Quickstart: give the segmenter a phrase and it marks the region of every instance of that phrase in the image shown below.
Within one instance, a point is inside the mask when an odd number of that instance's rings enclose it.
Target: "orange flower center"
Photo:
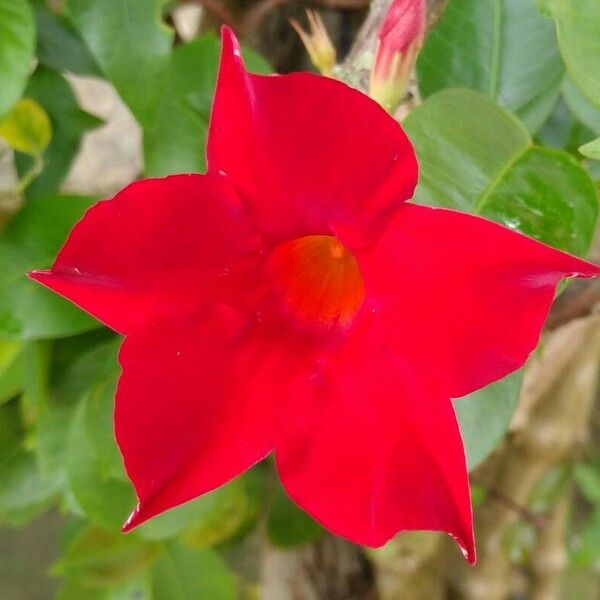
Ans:
[[[348,328],[364,302],[364,284],[358,263],[352,253],[333,236],[321,235],[310,235],[284,242],[277,248],[269,259],[268,268],[283,296],[284,306],[288,311],[302,319],[323,328]]]

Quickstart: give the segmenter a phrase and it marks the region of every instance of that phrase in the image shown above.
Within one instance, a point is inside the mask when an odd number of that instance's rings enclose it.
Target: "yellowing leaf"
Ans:
[[[35,101],[29,98],[23,98],[18,102],[0,123],[0,137],[4,139],[9,146],[18,151],[34,156],[38,156],[42,154],[50,142],[52,135],[52,130],[50,120],[44,109]]]

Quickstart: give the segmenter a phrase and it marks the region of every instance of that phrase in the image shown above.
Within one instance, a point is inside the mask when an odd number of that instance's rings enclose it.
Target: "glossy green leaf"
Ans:
[[[473,469],[489,456],[503,437],[515,409],[522,381],[522,372],[518,371],[499,381],[485,387],[467,396],[453,401],[464,442],[469,470]]]
[[[444,206],[471,213],[492,182],[499,178],[507,166],[530,147],[530,137],[521,123],[482,94],[466,90],[446,90],[431,97],[409,115],[403,124],[415,146],[420,165],[420,177],[415,199],[419,203]]]
[[[578,255],[584,255],[588,249],[594,234],[598,213],[598,202],[595,188],[588,174],[574,157],[562,151],[543,148],[530,148],[519,157],[480,201],[478,208],[479,214],[548,244]]]
[[[67,301],[25,277],[28,270],[39,268],[46,268],[50,266],[72,227],[92,202],[89,198],[66,196],[58,196],[31,201],[15,216],[0,234],[0,338],[27,340],[67,336],[100,326],[97,322]]]
[[[95,586],[107,586],[117,584],[137,576],[152,564],[159,552],[159,547],[155,544],[141,541],[134,536],[126,536],[119,533],[110,533],[100,528],[91,526],[85,529],[70,543],[62,557],[53,567],[53,573],[75,580],[84,585]]]
[[[152,118],[158,102],[165,90],[169,57],[173,40],[173,33],[161,20],[160,10],[163,0],[66,0],[65,6],[72,21],[104,74],[114,85],[122,98],[140,122],[146,122]]]
[[[419,58],[418,71],[420,90],[426,96],[450,87],[467,87],[480,91],[510,110],[517,113],[532,131],[537,130],[549,115],[560,92],[563,67],[552,23],[540,15],[533,0],[453,0],[448,5],[440,22],[429,36]]]
[[[204,147],[215,84],[220,44],[216,37],[210,34],[178,47],[172,54],[169,66],[168,80],[165,86],[154,118],[141,122],[144,129],[144,143],[145,171],[147,176],[156,177],[183,172],[199,172],[205,169]],[[257,72],[269,72],[269,66],[255,54],[245,51],[244,56],[248,69]]]
[[[28,199],[51,195],[57,192],[71,165],[78,151],[85,132],[103,123],[100,119],[80,109],[70,84],[62,75],[47,67],[39,66],[33,74],[25,92],[40,103],[49,115],[53,131],[52,139],[44,155],[44,169],[26,190]],[[17,166],[21,177],[31,168],[31,163],[27,156],[17,155]]]
[[[323,528],[290,499],[282,487],[278,485],[270,500],[271,504],[269,510],[267,524],[267,531],[270,541],[275,545],[281,547],[292,547],[312,542],[319,538],[323,533]]]
[[[97,76],[101,74],[96,62],[79,34],[65,15],[49,9],[46,0],[30,0],[34,8],[37,33],[37,57],[40,63],[58,71],[66,71],[82,75],[92,75]]]
[[[600,49],[600,10],[597,0],[537,0],[538,4],[544,13],[555,18],[557,26],[559,44],[562,55],[568,71],[574,81],[589,99],[595,104],[600,106]]]
[[[43,108],[34,100],[30,98],[21,98],[0,122],[0,136],[12,149],[34,156],[42,155],[50,142],[52,135],[52,129],[49,117]]]
[[[35,43],[35,23],[32,10],[27,0],[0,0],[0,119],[4,116],[17,101],[24,90],[34,57]]]
[[[233,600],[237,598],[235,578],[233,574],[216,552],[209,550],[188,549],[179,544],[169,543],[161,554],[152,571],[153,595],[153,600]]]
[[[22,356],[23,344],[16,342],[0,341],[0,405],[10,400],[23,389],[23,373]]]
[[[482,215],[558,248],[581,255],[589,249],[598,213],[598,202],[595,187],[588,174],[571,155],[561,151],[535,147],[520,123],[482,94],[466,90],[446,90],[431,97],[405,120],[405,127],[415,145],[420,164],[420,178],[415,200],[421,203],[448,207]]]

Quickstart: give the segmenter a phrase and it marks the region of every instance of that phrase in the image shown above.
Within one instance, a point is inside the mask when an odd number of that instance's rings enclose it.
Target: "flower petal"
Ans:
[[[272,450],[274,424],[288,389],[292,388],[302,360],[298,345],[287,346],[285,339],[277,340],[268,330],[256,325],[249,327],[228,309],[220,307],[198,317],[158,322],[126,338],[119,356],[123,371],[117,390],[115,417],[116,437],[124,459],[127,472],[136,489],[140,503],[124,527],[129,530],[155,515],[216,488],[264,458]]]
[[[277,76],[262,76],[246,73],[237,41],[230,29],[224,27],[222,55],[216,94],[210,125],[207,155],[209,172],[224,172],[234,181],[238,190],[257,212],[264,232],[278,240],[312,234],[330,234],[334,229],[347,245],[359,245],[370,240],[385,222],[391,208],[411,197],[417,182],[417,164],[412,145],[400,126],[377,104],[361,93],[335,80],[306,73]]]
[[[563,278],[577,276],[588,277],[600,275],[600,268],[487,220],[455,211],[405,204],[396,214],[385,233],[370,249],[357,257],[362,270],[367,298],[373,307],[383,313],[389,324],[390,338],[397,352],[425,376],[435,380],[438,387],[451,397],[460,397],[503,377],[522,366],[537,344],[542,327],[554,297],[557,283]]]
[[[130,185],[113,198],[94,205],[74,228],[50,271],[31,272],[31,277],[69,299],[117,331],[127,333],[135,330],[155,316],[194,310],[207,298],[214,300],[218,287],[223,294],[228,280],[222,276],[230,272],[233,265],[238,265],[252,248],[260,243],[243,213],[238,197],[222,176],[181,175],[160,179],[139,181]]]
[[[426,529],[447,531],[454,536],[472,563],[475,559],[471,509],[464,451],[451,401],[426,388],[425,382],[417,379],[411,366],[390,350],[381,334],[386,329],[381,325],[378,333],[365,322],[370,320],[363,315],[342,349],[328,360],[319,377],[313,379],[313,393],[299,397],[288,407],[289,417],[284,419],[275,446],[276,460],[283,484],[294,500],[328,529],[354,542],[376,547],[382,545],[400,530]]]

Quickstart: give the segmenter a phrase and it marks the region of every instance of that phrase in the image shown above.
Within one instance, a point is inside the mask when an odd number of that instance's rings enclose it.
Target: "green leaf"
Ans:
[[[55,600],[153,600],[151,586],[149,579],[144,573],[142,576],[134,578],[133,580],[111,586],[95,587],[86,586],[76,581],[70,580],[63,586]]]
[[[600,138],[597,139],[584,145],[579,148],[579,150],[583,155],[596,160],[600,160]]]
[[[152,571],[153,589],[153,600],[233,600],[237,598],[235,577],[216,552],[209,550],[188,549],[179,544],[169,543],[161,554]]]
[[[420,203],[444,206],[485,216],[560,249],[581,255],[589,249],[598,213],[598,201],[594,184],[585,170],[573,157],[562,151],[535,147],[522,125],[508,113],[480,93],[466,90],[446,90],[431,97],[405,119],[405,127],[415,145],[421,169],[415,200]]]
[[[67,457],[67,442],[68,436],[64,433],[69,431],[75,411],[75,405],[55,402],[44,408],[40,412],[35,425],[35,448],[36,458],[40,473],[43,480],[57,489],[65,492],[67,488],[67,471],[66,467]]]
[[[119,531],[123,523],[135,505],[135,494],[131,485],[127,480],[120,455],[116,445],[112,422],[114,391],[116,384],[117,366],[115,361],[113,373],[105,380],[100,380],[90,394],[85,397],[75,414],[69,436],[67,465],[69,484],[77,502],[89,519],[110,531]]]
[[[100,528],[91,526],[85,529],[70,543],[61,559],[53,567],[53,573],[89,586],[106,586],[118,584],[137,576],[150,566],[158,554],[159,548],[156,544],[141,541],[134,536],[128,536],[117,533],[110,533]]]
[[[600,555],[600,511],[596,510],[593,514],[581,533],[576,537],[576,545],[571,554],[571,564],[580,568],[596,563]]]
[[[23,372],[22,357],[23,344],[16,342],[0,341],[0,405],[10,400],[22,390],[23,384]]]
[[[239,530],[244,523],[249,509],[248,497],[242,478],[238,478],[225,485],[195,500],[191,503],[194,508],[195,514],[195,520],[187,526],[181,537],[187,545],[197,548],[203,548],[218,544],[228,539]]]
[[[70,431],[77,406],[77,401],[90,393],[98,381],[113,375],[116,369],[116,350],[118,340],[113,339],[108,342],[101,338],[99,343],[92,334],[67,339],[62,343],[54,343],[52,374],[59,373],[58,381],[53,381],[54,385],[50,400],[39,412],[35,428],[36,454],[42,477],[64,491],[68,491],[67,482],[68,446],[69,436],[64,433]],[[57,357],[68,355],[78,348],[80,356],[75,360],[70,362],[68,368],[61,367]],[[105,416],[98,424],[91,424],[97,428],[106,427],[104,434],[111,440],[112,423],[107,424]],[[97,415],[99,411],[90,411],[90,415]],[[110,455],[114,457],[114,449],[110,449]],[[112,412],[112,404],[107,408]]]
[[[41,64],[59,71],[68,71],[76,74],[97,76],[101,74],[96,62],[79,34],[65,15],[49,9],[46,0],[31,0],[34,9],[37,32],[37,57]]]
[[[536,135],[537,139],[544,145],[566,150],[578,159],[579,157],[578,148],[594,138],[594,133],[578,120],[578,117],[573,113],[571,107],[567,104],[563,86],[563,94],[559,99],[554,108],[550,116]]]
[[[562,91],[563,98],[573,115],[584,125],[596,135],[600,135],[600,108],[589,101],[581,92],[571,78],[568,75],[563,82]]]
[[[467,87],[480,91],[521,117],[531,131],[536,131],[549,115],[559,94],[564,67],[560,56],[553,24],[538,13],[533,0],[453,0],[448,5],[439,24],[430,35],[419,57],[418,74],[421,92],[426,96],[450,87]]]
[[[57,192],[78,151],[85,132],[100,125],[102,120],[80,109],[70,85],[62,75],[44,66],[39,66],[32,76],[26,90],[27,95],[37,100],[47,112],[52,123],[53,137],[44,155],[44,169],[26,190],[28,199],[51,195]],[[30,160],[22,155],[17,155],[17,165],[19,173],[22,177],[31,167]]]
[[[600,49],[600,12],[597,0],[536,0],[545,14],[556,18],[559,44],[562,55],[568,71],[574,81],[588,98],[596,105],[600,106]]]
[[[48,403],[49,387],[51,348],[47,341],[33,341],[25,343],[23,351],[23,361],[24,381],[23,390],[29,404],[37,410]]]
[[[164,88],[154,119],[143,121],[144,135],[145,174],[150,177],[158,177],[180,172],[199,172],[205,168],[204,150],[208,118],[219,50],[216,39],[213,35],[200,38],[177,48],[172,54],[167,83]],[[191,94],[199,94],[205,92],[205,98],[199,102],[205,112],[199,111],[190,105],[189,98]]]
[[[43,510],[51,500],[56,491],[52,486],[48,486],[41,476],[33,453],[26,447],[25,434],[21,420],[18,402],[11,402],[0,407],[0,522],[4,522],[14,525],[22,525],[26,523]]]
[[[152,119],[143,121],[144,135],[145,172],[147,176],[158,177],[181,172],[199,172],[205,169],[204,147],[215,84],[220,45],[215,35],[209,34],[199,38],[174,50],[171,56],[167,83],[164,88],[156,113]],[[253,71],[265,73],[270,71],[268,65],[255,54],[245,50],[244,57],[248,68]]]
[[[115,375],[117,368],[116,357],[121,338],[106,329],[101,329],[61,340],[54,341],[53,374],[58,376],[53,382],[55,397],[66,403],[74,403],[84,397],[97,382]]]
[[[38,156],[42,154],[50,142],[52,135],[51,123],[45,110],[34,100],[30,98],[22,98],[0,122],[0,136],[12,149],[34,156]]]
[[[159,99],[165,90],[169,57],[173,40],[173,32],[162,22],[160,12],[162,0],[66,0],[65,6],[72,21],[104,74],[113,84],[138,121],[145,122],[152,118]]]
[[[429,98],[408,116],[404,123],[407,132],[415,145],[421,168],[420,177],[415,199],[420,203],[445,206],[471,212],[492,181],[500,177],[504,169],[531,145],[529,135],[521,123],[482,94],[466,90],[446,90]]]
[[[495,448],[504,435],[515,409],[522,380],[522,372],[518,371],[501,380],[464,397],[453,401],[464,443],[469,470],[473,469],[486,459]]]
[[[27,0],[0,0],[0,118],[4,116],[17,101],[20,97],[26,84],[34,56],[35,44],[35,25],[33,13]]]
[[[516,159],[500,179],[480,200],[478,213],[548,244],[578,255],[585,255],[593,237],[598,214],[598,202],[594,185],[589,176],[576,159],[562,151],[543,148],[529,148]]]
[[[66,336],[92,329],[99,326],[97,322],[67,301],[34,282],[27,279],[26,274],[29,270],[49,267],[72,227],[92,203],[92,199],[72,196],[58,196],[31,201],[15,216],[0,234],[0,337],[16,340],[28,340]]]
[[[312,542],[319,538],[323,533],[322,527],[288,497],[282,487],[278,485],[273,495],[267,521],[267,531],[270,541],[275,545],[281,547],[292,547]]]
[[[590,464],[579,464],[575,466],[573,474],[576,483],[579,489],[588,502],[600,508],[600,470],[596,467]]]

